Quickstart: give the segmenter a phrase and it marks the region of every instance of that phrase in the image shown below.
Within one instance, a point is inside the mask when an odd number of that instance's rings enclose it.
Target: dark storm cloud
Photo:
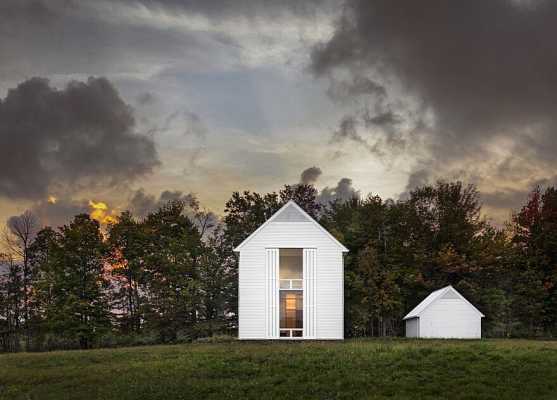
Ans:
[[[399,124],[403,121],[401,117],[391,111],[386,111],[375,115],[371,115],[368,113],[364,116],[364,120],[367,126],[391,127],[395,125]]]
[[[460,141],[465,143],[475,139],[482,140],[486,133],[495,134],[502,128],[528,125],[532,123],[555,123],[551,114],[557,97],[557,80],[553,79],[557,58],[557,49],[554,45],[554,38],[557,34],[557,2],[538,2],[536,7],[525,9],[508,0],[496,0],[489,2],[474,0],[463,2],[456,6],[449,2],[434,0],[415,2],[381,1],[347,1],[348,11],[331,40],[315,49],[312,59],[314,72],[321,74],[335,67],[350,67],[363,62],[372,67],[388,67],[405,85],[408,90],[416,93],[433,107],[439,120],[438,127],[444,138],[452,143]]]
[[[522,189],[510,188],[504,188],[489,192],[482,192],[481,197],[482,203],[488,207],[509,209],[516,211],[523,205],[525,204],[531,191],[538,187],[542,189],[542,190],[549,186],[557,186],[557,175],[553,175],[543,179],[535,179],[528,181]]]
[[[71,0],[1,0],[0,8],[0,78],[17,79],[33,75],[68,74],[146,74],[159,72],[154,66],[168,68],[174,71],[194,70],[205,72],[238,57],[238,52],[244,45],[234,40],[234,28],[218,32],[221,22],[231,22],[240,26],[248,21],[262,23],[268,20],[286,19],[291,17],[310,18],[317,12],[333,12],[338,6],[334,0],[285,1],[257,0],[224,1],[210,0],[181,1],[153,0],[123,0],[86,2]],[[179,22],[181,16],[205,16],[216,30],[205,29]]]
[[[321,175],[323,171],[318,167],[314,166],[304,170],[301,174],[300,179],[300,183],[304,185],[309,185],[314,184]]]
[[[344,202],[352,199],[353,198],[360,198],[360,191],[356,190],[352,185],[352,180],[349,178],[342,178],[335,187],[326,187],[322,189],[318,197],[319,202],[326,205],[330,203],[335,201]]]
[[[37,23],[43,22],[53,17],[53,11],[51,7],[49,7],[47,2],[37,0],[33,1],[21,0],[5,0],[0,3],[0,22],[7,23],[16,19],[24,19],[30,22]],[[52,0],[50,4],[64,4],[60,1]],[[70,3],[66,1],[68,6]]]
[[[519,154],[529,162],[549,171],[557,167],[557,119],[554,114],[557,101],[557,47],[554,42],[557,35],[557,2],[551,1],[471,0],[455,3],[441,0],[409,1],[375,0],[347,0],[345,10],[331,39],[315,48],[312,54],[312,70],[318,76],[325,76],[341,69],[357,77],[364,71],[373,71],[399,83],[400,90],[414,98],[433,113],[435,119],[419,135],[428,137],[430,158],[425,160],[432,175],[455,168],[459,162],[474,165],[476,161],[484,161],[490,146],[496,146],[498,140],[507,142],[510,152]],[[348,129],[347,135],[358,142],[361,137]]]
[[[383,99],[387,93],[385,87],[367,77],[357,74],[350,80],[331,79],[330,85],[326,93],[334,100],[345,101],[354,97],[354,96],[367,95],[372,95],[379,99]]]
[[[139,4],[148,8],[156,10],[171,10],[175,12],[183,12],[201,14],[211,18],[215,18],[220,19],[224,17],[246,17],[251,18],[263,15],[264,16],[276,17],[288,14],[293,14],[305,16],[309,16],[315,13],[317,7],[334,7],[337,2],[329,0],[284,0],[280,1],[272,0],[237,0],[233,1],[211,0],[120,0],[120,2],[130,4]]]
[[[352,179],[344,177],[340,179],[336,186],[332,187],[324,187],[318,194],[317,201],[325,206],[334,201],[345,202],[355,197],[360,198],[360,191],[355,189],[352,184]],[[304,170],[301,174],[300,179],[300,184],[315,185],[322,174],[322,170],[317,165]]]
[[[134,116],[129,106],[120,98],[119,94],[109,81],[103,78],[89,78],[87,82],[72,81],[62,91],[51,87],[46,79],[32,78],[11,89],[4,100],[0,102],[0,195],[12,198],[45,199],[51,190],[58,192],[86,187],[113,186],[125,184],[151,172],[158,163],[157,153],[153,141],[134,132]]]
[[[402,117],[390,111],[380,111],[376,114],[372,114],[369,109],[364,109],[358,113],[345,115],[340,121],[338,127],[333,133],[331,143],[340,143],[348,141],[354,142],[366,149],[372,154],[383,159],[387,162],[386,156],[398,154],[407,147],[408,135],[397,128],[403,121]],[[382,107],[375,107],[376,111]]]
[[[18,81],[30,76],[61,76],[75,74],[93,75],[148,76],[158,72],[161,68],[173,66],[183,71],[205,69],[212,63],[222,63],[225,56],[230,55],[226,48],[232,46],[232,38],[226,46],[221,34],[179,28],[165,25],[161,12],[144,18],[145,14],[140,3],[132,1],[110,2],[83,2],[63,0],[1,0],[0,8],[0,80]]]
[[[220,222],[219,217],[214,213],[205,209],[200,203],[196,196],[192,193],[187,193],[177,190],[166,190],[160,193],[158,197],[154,195],[145,193],[144,189],[138,189],[131,197],[127,208],[135,217],[144,218],[150,213],[155,211],[172,201],[182,201],[185,205],[185,209],[184,214],[194,222],[200,231],[205,235],[210,235]]]
[[[402,200],[407,200],[410,196],[410,192],[415,189],[426,185],[432,183],[431,181],[432,179],[430,171],[427,169],[417,169],[412,172],[408,178],[407,185],[406,183],[405,191],[398,196]]]
[[[332,140],[338,142],[348,139],[352,140],[361,144],[365,146],[365,147],[369,147],[369,145],[359,133],[357,129],[358,125],[358,120],[355,116],[351,115],[347,115],[342,118],[336,131],[334,132]]]
[[[144,92],[140,94],[139,94],[136,99],[137,103],[142,106],[147,106],[152,104],[156,102],[156,97],[153,93],[149,92]]]
[[[481,193],[481,200],[483,205],[490,207],[508,209],[516,209],[518,205],[523,204],[527,201],[530,190],[503,189],[505,190],[497,190],[493,192],[489,193]]]
[[[34,203],[29,211],[38,218],[41,226],[60,227],[67,223],[76,215],[90,212],[89,202],[86,200],[75,200],[67,198],[56,199],[56,202],[50,202],[46,200],[40,200]]]
[[[144,189],[139,189],[134,192],[130,199],[129,203],[127,207],[133,214],[139,217],[144,217],[148,214],[158,209],[170,201],[183,201],[186,205],[190,206],[196,203],[197,201],[196,197],[190,193],[184,193],[181,191],[175,191],[165,190],[157,197],[151,194],[145,193]]]

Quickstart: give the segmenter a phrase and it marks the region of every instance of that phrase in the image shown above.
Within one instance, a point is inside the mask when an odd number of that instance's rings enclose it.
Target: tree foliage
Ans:
[[[201,337],[234,332],[237,327],[238,289],[238,259],[233,249],[292,198],[350,250],[344,259],[345,281],[345,336],[383,336],[404,334],[403,316],[433,290],[450,284],[454,286],[484,313],[483,331],[486,336],[555,336],[557,332],[557,190],[552,187],[533,190],[527,202],[504,228],[494,227],[481,217],[480,196],[475,187],[457,182],[440,182],[415,189],[406,200],[392,201],[373,196],[321,204],[316,189],[309,185],[287,185],[277,192],[263,194],[247,191],[234,193],[226,204],[224,216],[219,223],[211,212],[181,201],[170,201],[141,219],[125,211],[103,231],[97,222],[86,215],[77,215],[69,224],[57,229],[46,227],[37,232],[35,218],[27,213],[11,221],[4,237],[6,252],[0,256],[0,349],[10,351],[101,346],[106,345],[189,341]]]

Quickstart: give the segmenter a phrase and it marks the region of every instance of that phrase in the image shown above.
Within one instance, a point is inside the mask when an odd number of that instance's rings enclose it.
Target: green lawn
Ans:
[[[237,342],[217,344],[196,344],[45,353],[0,355],[0,399],[269,399],[278,398],[351,399],[355,398],[384,399],[557,399],[557,342],[510,340],[456,341],[415,341],[401,340],[352,340],[343,342],[269,343]]]

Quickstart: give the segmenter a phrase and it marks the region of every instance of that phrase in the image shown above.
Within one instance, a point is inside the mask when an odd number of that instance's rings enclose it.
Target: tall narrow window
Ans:
[[[303,337],[303,249],[280,249],[279,254],[280,303],[280,337]]]
[[[279,249],[279,267],[280,289],[302,289],[303,275],[303,249]]]

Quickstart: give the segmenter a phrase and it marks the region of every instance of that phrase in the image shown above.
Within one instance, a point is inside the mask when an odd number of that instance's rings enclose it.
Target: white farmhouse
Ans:
[[[239,254],[239,339],[344,339],[344,287],[343,254],[347,249],[293,201],[289,201],[235,249]]]
[[[433,292],[404,317],[406,324],[406,337],[421,338],[449,338],[472,339],[481,338],[481,319],[485,316],[458,292],[452,286],[448,286]]]

